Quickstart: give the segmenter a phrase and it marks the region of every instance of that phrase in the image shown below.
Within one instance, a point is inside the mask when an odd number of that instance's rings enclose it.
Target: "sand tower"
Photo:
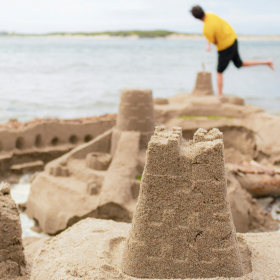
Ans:
[[[141,135],[140,140],[140,149],[146,148],[150,139],[153,134],[155,122],[154,113],[154,108],[152,92],[150,89],[124,89],[121,93],[121,98],[119,107],[119,111],[117,119],[117,124],[113,131],[111,153],[114,154],[118,142],[120,138],[121,132],[128,131],[140,131]]]
[[[6,279],[10,277],[23,276],[26,271],[26,262],[25,257],[23,251],[22,239],[21,235],[22,233],[18,207],[11,197],[10,192],[10,186],[6,183],[1,183],[0,186],[0,279]]]
[[[154,135],[149,142],[145,168],[142,179],[140,193],[128,242],[123,254],[122,269],[126,274],[140,278],[156,278],[160,279],[173,278],[209,278],[221,276],[226,277],[238,277],[243,275],[242,264],[230,207],[227,197],[227,192],[222,135],[218,129],[213,129],[209,133],[201,128],[194,134],[194,139],[187,144],[181,143],[182,135],[181,128],[173,128],[172,132],[166,131],[164,126],[156,127]]]
[[[214,95],[214,93],[212,85],[212,80],[211,73],[209,72],[203,72],[205,71],[197,73],[197,77],[195,87],[192,93],[193,95],[200,96]]]

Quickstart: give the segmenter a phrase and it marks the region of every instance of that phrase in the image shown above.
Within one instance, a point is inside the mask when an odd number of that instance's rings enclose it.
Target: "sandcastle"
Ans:
[[[88,217],[93,217],[111,219],[118,221],[130,222],[135,208],[140,186],[140,181],[135,179],[143,173],[145,161],[145,153],[150,138],[153,134],[155,122],[152,91],[147,89],[126,89],[122,91],[116,126],[100,135],[93,140],[75,149],[47,165],[44,172],[39,174],[32,183],[27,206],[27,212],[29,216],[37,220],[44,232],[54,234],[70,226],[81,219]]]
[[[213,129],[208,133],[203,129],[199,129],[195,134],[193,140],[187,144],[182,142],[182,132],[181,128],[174,127],[172,132],[166,131],[164,126],[157,127],[148,147],[145,170],[142,179],[140,192],[130,234],[124,254],[122,267],[126,274],[139,278],[156,278],[161,279],[172,278],[239,277],[243,275],[243,268],[230,207],[227,197],[227,191],[224,158],[222,135],[219,130]]]
[[[209,72],[203,72],[205,71],[197,73],[197,77],[195,87],[192,93],[192,95],[201,96],[205,96],[214,95],[214,93],[212,85],[212,80],[211,73]]]
[[[1,183],[0,186],[0,279],[6,279],[8,278],[22,276],[26,274],[26,265],[27,265],[24,254],[21,235],[22,233],[18,207],[11,197],[10,192],[10,186],[6,183]]]
[[[279,279],[280,242],[279,233],[236,234],[233,224],[227,196],[222,135],[217,128],[208,133],[203,129],[199,129],[195,135],[193,141],[187,142],[182,141],[181,128],[176,127],[170,132],[166,131],[164,126],[156,127],[156,132],[149,143],[144,174],[142,178],[139,200],[132,224],[126,223],[118,223],[111,220],[92,219],[88,218],[79,222],[44,244],[38,251],[33,262],[31,278],[36,280],[81,278],[85,280],[100,279],[117,279],[121,280],[142,279],[198,279],[198,278],[227,280],[234,279],[242,280]]]
[[[27,214],[36,221],[43,231],[50,234],[56,234],[82,219],[89,217],[112,219],[116,221],[131,222],[136,205],[140,186],[140,179],[144,169],[147,145],[150,138],[153,134],[153,129],[155,122],[152,90],[130,89],[122,90],[118,117],[115,127],[106,131],[87,143],[83,144],[57,159],[47,164],[44,171],[35,176],[31,185],[31,190],[27,204]],[[243,198],[241,187],[237,186],[231,193],[231,205],[239,205],[242,200],[242,208],[234,211],[233,218],[239,233],[257,230],[274,230],[279,227],[276,222],[257,205],[253,203],[252,198],[246,196],[246,204]],[[258,216],[253,215],[255,208],[258,208]]]

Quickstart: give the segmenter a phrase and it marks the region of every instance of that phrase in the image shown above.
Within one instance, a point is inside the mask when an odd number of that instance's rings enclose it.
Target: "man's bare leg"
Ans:
[[[222,96],[223,94],[222,95],[223,80],[223,74],[221,73],[217,73],[217,84],[218,92],[218,96]]]
[[[261,65],[266,65],[270,67],[270,68],[274,70],[273,60],[272,62],[272,60],[268,60],[266,61],[244,61],[242,65],[242,67],[250,66]]]

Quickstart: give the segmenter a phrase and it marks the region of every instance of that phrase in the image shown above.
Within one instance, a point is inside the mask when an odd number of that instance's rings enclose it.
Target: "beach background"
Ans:
[[[197,72],[201,70],[204,62],[206,71],[212,72],[213,87],[216,92],[216,73],[217,53],[213,45],[210,53],[205,51],[205,40],[200,36],[161,38],[112,38],[104,36],[91,37],[87,36],[2,36],[0,40],[0,78],[1,82],[0,123],[4,123],[12,119],[17,119],[22,122],[31,120],[35,118],[58,118],[69,119],[117,112],[120,92],[124,88],[151,88],[155,97],[169,97],[179,93],[190,93],[194,86]],[[280,114],[280,82],[278,70],[280,66],[280,38],[258,37],[241,37],[239,41],[240,52],[242,59],[253,60],[273,59],[275,64],[275,72],[265,66],[236,69],[232,63],[226,71],[224,77],[224,94],[243,97],[246,103],[261,107],[273,114]]]
[[[45,1],[24,0],[20,1],[0,1],[1,16],[0,21],[0,124],[16,119],[21,122],[29,121],[38,118],[51,118],[70,119],[110,113],[117,113],[120,93],[123,88],[151,88],[155,97],[169,97],[181,93],[191,93],[195,84],[197,72],[202,71],[202,64],[206,65],[205,70],[212,73],[213,88],[216,93],[216,76],[217,54],[214,45],[211,52],[205,52],[206,41],[201,34],[202,24],[189,14],[190,6],[198,4],[190,0],[163,1],[159,0],[107,0],[101,1],[51,0]],[[274,59],[275,71],[265,66],[237,69],[231,64],[224,74],[224,95],[244,97],[246,103],[261,107],[271,113],[280,115],[280,78],[278,70],[280,66],[280,39],[279,0],[272,0],[268,2],[248,0],[248,1],[201,0],[200,4],[208,11],[213,11],[232,24],[237,33],[244,35],[238,37],[241,58],[245,60],[257,60]],[[103,31],[140,30],[147,32],[161,29],[177,32],[162,38],[140,38],[136,35],[122,37],[109,35]],[[31,173],[22,177],[19,183],[12,185],[11,195],[17,203],[26,203],[30,189]],[[34,221],[28,218],[26,214],[21,213],[23,236],[40,236],[29,228],[34,226]],[[92,36],[84,34],[93,32],[103,34]]]

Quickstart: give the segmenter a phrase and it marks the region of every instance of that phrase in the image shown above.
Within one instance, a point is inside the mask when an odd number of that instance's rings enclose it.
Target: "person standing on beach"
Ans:
[[[220,96],[222,96],[223,78],[223,73],[227,67],[231,60],[234,64],[238,68],[248,66],[262,65],[266,65],[273,69],[274,69],[273,62],[272,60],[262,61],[242,61],[239,54],[238,49],[238,45],[237,36],[235,32],[231,26],[225,21],[213,13],[205,12],[199,5],[192,7],[191,12],[194,17],[204,22],[203,33],[207,40],[207,45],[206,50],[209,51],[211,50],[211,43],[215,44],[217,48],[218,54],[217,78],[218,94]]]

